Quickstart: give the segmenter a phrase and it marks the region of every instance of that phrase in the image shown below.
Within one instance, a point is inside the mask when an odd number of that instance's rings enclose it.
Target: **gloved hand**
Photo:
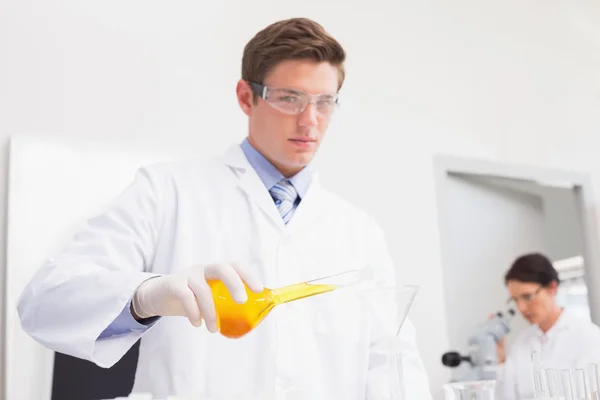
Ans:
[[[203,266],[194,266],[184,271],[169,275],[151,278],[145,281],[137,288],[132,301],[132,311],[138,318],[149,318],[155,316],[185,316],[196,327],[201,326],[203,319],[209,331],[213,333],[217,332],[217,320],[214,302],[211,290],[206,280],[219,280],[223,282],[236,303],[242,304],[248,301],[244,281],[251,291],[258,293],[262,292],[263,286],[259,279],[249,266],[238,263],[220,263]]]

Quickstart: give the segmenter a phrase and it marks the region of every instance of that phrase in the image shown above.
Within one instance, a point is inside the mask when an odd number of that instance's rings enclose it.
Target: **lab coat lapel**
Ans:
[[[234,169],[239,179],[239,187],[246,193],[250,200],[254,202],[265,214],[274,225],[279,229],[284,229],[285,225],[277,209],[271,196],[260,178],[248,161],[240,146],[238,145],[231,148],[225,155],[225,164]]]
[[[317,174],[313,172],[312,180],[309,188],[306,194],[296,209],[291,219],[288,223],[286,228],[289,234],[305,228],[315,221],[324,210],[323,198],[323,194]]]

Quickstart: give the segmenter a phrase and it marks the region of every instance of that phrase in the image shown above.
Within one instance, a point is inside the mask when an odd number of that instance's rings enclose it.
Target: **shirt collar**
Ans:
[[[284,177],[271,162],[266,159],[259,151],[252,146],[246,137],[241,144],[241,147],[248,161],[260,178],[267,189],[269,190]],[[296,190],[301,199],[305,196],[312,181],[312,174],[309,168],[305,166],[302,170],[292,177],[289,180]]]

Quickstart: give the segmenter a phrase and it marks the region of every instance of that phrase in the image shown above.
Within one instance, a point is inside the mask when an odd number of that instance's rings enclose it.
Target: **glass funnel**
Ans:
[[[402,355],[403,340],[401,336],[401,329],[409,312],[419,288],[418,286],[407,285],[403,286],[387,286],[368,289],[357,292],[362,304],[373,325],[373,329],[376,344],[373,349],[379,356],[371,362],[374,368],[381,368],[388,373],[380,375],[386,377],[387,382],[379,382],[373,388],[369,388],[368,398],[373,398],[385,400],[407,400],[405,393],[405,387],[403,378]],[[378,389],[377,393],[371,392]]]
[[[444,385],[445,396],[445,400],[495,400],[496,380],[480,380],[482,381],[460,382],[451,383]]]

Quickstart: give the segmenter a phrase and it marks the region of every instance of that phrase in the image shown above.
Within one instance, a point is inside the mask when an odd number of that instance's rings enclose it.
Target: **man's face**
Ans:
[[[237,91],[238,100],[242,109],[249,118],[249,141],[256,148],[286,177],[296,174],[312,160],[320,145],[329,123],[333,109],[328,102],[335,98],[338,87],[338,69],[327,62],[318,63],[308,60],[291,60],[281,62],[273,68],[262,83],[267,89],[268,97],[266,101],[259,96],[256,102],[253,101],[252,89],[248,83],[242,80],[238,82]],[[302,109],[295,105],[307,104],[304,110],[298,113],[293,110]]]
[[[538,324],[546,320],[550,314],[555,304],[555,297],[557,289],[556,281],[547,287],[543,287],[539,284],[512,280],[507,282],[507,287],[513,303],[517,308],[523,317],[531,324]]]

